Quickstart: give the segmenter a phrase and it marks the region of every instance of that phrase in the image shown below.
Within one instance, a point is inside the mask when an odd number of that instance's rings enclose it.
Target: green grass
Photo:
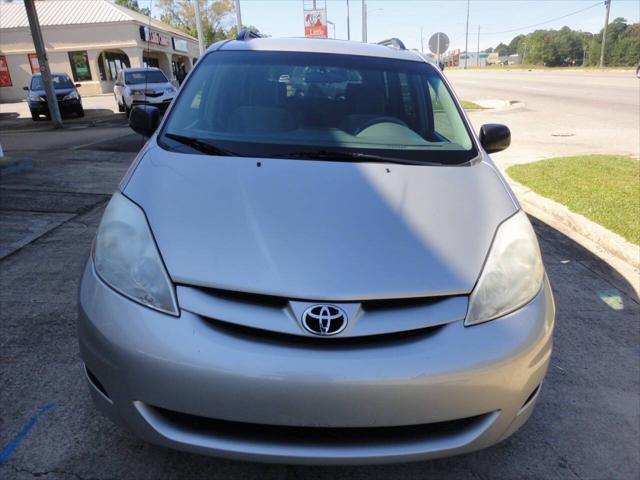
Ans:
[[[640,244],[640,161],[627,156],[605,155],[588,155],[586,156],[560,157],[531,163],[511,166],[506,170],[510,177],[541,195],[565,205],[572,211],[583,215],[593,221],[618,234],[634,244]]]
[[[465,100],[461,100],[462,106],[465,110],[485,109],[481,106],[473,102]]]

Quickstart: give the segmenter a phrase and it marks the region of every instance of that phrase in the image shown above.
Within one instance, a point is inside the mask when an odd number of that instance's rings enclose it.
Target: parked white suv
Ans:
[[[127,116],[134,105],[151,105],[159,108],[165,110],[169,105],[175,96],[177,90],[169,81],[160,69],[151,67],[146,67],[142,68],[131,68],[123,69],[118,73],[114,87],[114,95],[120,112],[126,112]]]

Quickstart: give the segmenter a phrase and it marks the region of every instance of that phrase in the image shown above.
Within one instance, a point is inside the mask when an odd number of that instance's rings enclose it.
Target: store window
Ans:
[[[143,56],[143,65],[146,67],[152,67],[159,68],[159,60],[156,58],[148,56]]]
[[[125,68],[130,68],[130,64],[128,56],[123,52],[104,52],[99,55],[98,60],[100,80],[105,81],[114,81],[121,70]]]
[[[74,51],[72,52],[68,52],[70,62],[73,75],[74,81],[78,82],[81,81],[88,81],[92,80],[91,72],[90,70],[88,58],[87,51]]]

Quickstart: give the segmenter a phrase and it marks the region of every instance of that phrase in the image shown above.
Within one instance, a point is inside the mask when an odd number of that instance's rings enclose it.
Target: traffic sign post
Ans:
[[[447,35],[441,32],[437,32],[431,36],[428,43],[431,53],[437,55],[437,60],[439,64],[440,55],[445,52],[446,52],[449,47],[449,39]]]

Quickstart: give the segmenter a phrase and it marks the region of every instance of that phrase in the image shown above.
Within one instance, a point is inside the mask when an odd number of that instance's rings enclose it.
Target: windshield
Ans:
[[[69,77],[65,75],[57,75],[53,74],[52,78],[54,89],[64,89],[73,88],[74,86]],[[42,76],[38,75],[32,77],[31,86],[31,90],[44,90]]]
[[[125,72],[125,83],[128,85],[137,85],[149,83],[167,83],[168,81],[164,74],[160,71],[156,70],[150,70],[148,71]]]
[[[326,157],[337,153],[389,157],[429,163],[464,163],[478,156],[470,134],[450,93],[434,67],[422,62],[358,56],[312,53],[248,51],[219,51],[206,55],[183,88],[158,140],[164,148],[183,149],[186,142],[194,139],[243,156],[267,157],[288,155],[300,158]]]

